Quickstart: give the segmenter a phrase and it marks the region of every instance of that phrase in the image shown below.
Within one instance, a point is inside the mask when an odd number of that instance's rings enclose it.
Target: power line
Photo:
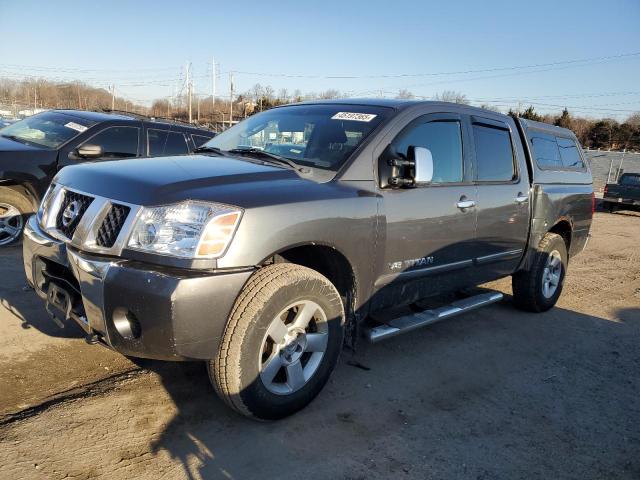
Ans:
[[[510,70],[537,68],[591,62],[599,62],[632,57],[636,57],[640,56],[640,52],[629,53],[589,58],[567,60],[545,63],[514,66],[496,67],[455,71],[420,73],[410,73],[367,75],[316,75],[277,73],[254,72],[234,70],[234,73],[239,74],[258,76],[293,78],[320,79],[372,79],[395,78],[422,77],[437,76],[458,75],[476,73],[483,73]]]

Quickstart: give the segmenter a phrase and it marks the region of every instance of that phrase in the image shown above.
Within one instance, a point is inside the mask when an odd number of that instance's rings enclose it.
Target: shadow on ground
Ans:
[[[29,329],[33,328],[51,337],[72,338],[80,338],[85,336],[81,328],[72,322],[68,322],[64,329],[59,328],[49,317],[42,302],[32,290],[28,288],[22,261],[22,250],[21,246],[4,247],[0,256],[0,270],[2,278],[2,287],[0,291],[0,307],[12,313],[21,324],[22,329]]]
[[[309,407],[293,417],[274,423],[257,423],[232,413],[213,393],[203,364],[172,364],[144,360],[140,364],[158,374],[178,411],[150,446],[153,453],[165,451],[182,464],[187,478],[255,478],[256,472],[263,478],[388,478],[407,475],[413,478],[640,478],[640,405],[637,400],[640,375],[640,307],[620,310],[613,321],[558,308],[544,314],[527,314],[513,310],[509,301],[374,346],[364,345],[354,356],[346,352],[328,387]],[[349,367],[347,360],[353,360],[371,370]]]

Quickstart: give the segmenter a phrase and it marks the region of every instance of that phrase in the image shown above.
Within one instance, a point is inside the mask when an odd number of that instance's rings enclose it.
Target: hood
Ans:
[[[18,141],[12,140],[1,135],[0,136],[0,152],[25,152],[42,151],[47,149],[23,143]]]
[[[0,136],[0,184],[6,181],[22,183],[27,184],[34,189],[34,193],[38,195],[42,195],[48,186],[49,180],[56,172],[58,151],[35,147],[11,140]]]
[[[296,172],[276,166],[262,164],[237,158],[199,155],[147,158],[84,164],[68,167],[61,170],[54,182],[88,193],[135,204],[148,206],[172,203],[188,199],[223,202],[243,206],[261,190],[268,188],[272,189],[279,183],[299,182],[314,183],[307,180],[302,180]]]

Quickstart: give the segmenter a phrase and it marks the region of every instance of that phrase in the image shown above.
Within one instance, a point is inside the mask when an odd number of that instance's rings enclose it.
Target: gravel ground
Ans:
[[[24,291],[19,249],[6,250],[1,253],[0,333],[0,479],[32,478],[177,479],[325,478],[348,479],[418,478],[507,479],[529,478],[640,479],[640,255],[640,213],[597,213],[588,250],[572,261],[560,305],[543,315],[515,311],[509,297],[502,303],[375,345],[362,345],[356,354],[345,353],[328,386],[305,411],[277,423],[256,423],[231,413],[214,395],[202,364],[152,362],[134,363],[102,348],[85,345],[77,329],[60,330],[51,325],[34,293]],[[508,279],[490,285],[510,294]]]

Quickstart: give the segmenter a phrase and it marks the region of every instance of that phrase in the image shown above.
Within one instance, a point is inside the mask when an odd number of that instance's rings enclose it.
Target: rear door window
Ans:
[[[138,145],[139,129],[135,127],[116,126],[110,127],[103,130],[83,143],[86,145],[97,145],[101,146],[103,150],[103,154],[102,158],[109,159],[119,159],[136,157],[138,153]]]
[[[476,154],[476,177],[477,181],[486,182],[511,182],[516,176],[513,151],[510,134],[508,130],[490,126],[474,124],[473,131]]]
[[[179,155],[189,153],[189,148],[184,135],[179,132],[175,132],[153,129],[147,129],[148,147],[148,156],[171,155]]]
[[[640,174],[623,174],[620,178],[619,183],[620,185],[629,186],[635,186],[640,187]]]
[[[561,137],[556,137],[557,144],[558,144],[561,161],[564,168],[573,169],[583,169],[584,165],[576,144],[574,140]]]
[[[194,144],[197,149],[212,138],[200,135],[192,134],[191,137]]]
[[[534,157],[536,162],[539,167],[545,169],[562,168],[563,165],[559,150],[558,145],[554,136],[548,134],[537,132],[532,132],[530,136]]]

